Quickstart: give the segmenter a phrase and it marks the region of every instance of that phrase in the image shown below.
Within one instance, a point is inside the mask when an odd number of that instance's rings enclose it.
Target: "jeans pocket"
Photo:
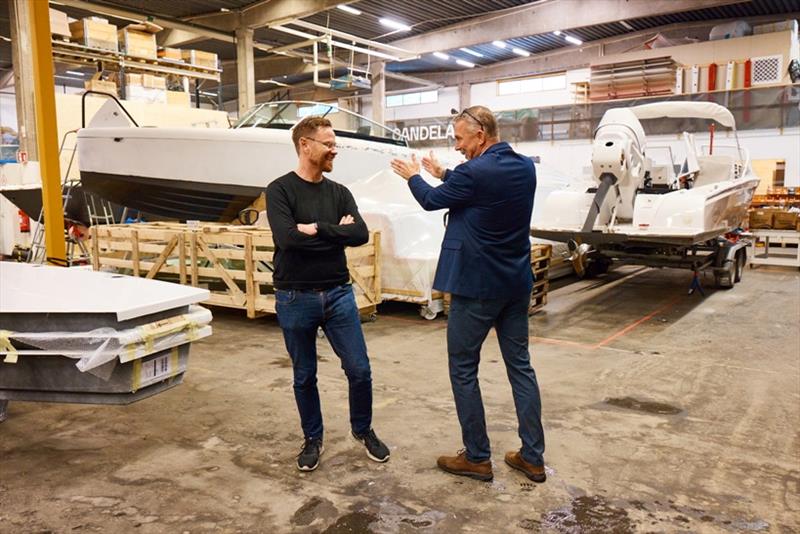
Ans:
[[[286,290],[276,289],[275,292],[276,303],[279,305],[284,305],[291,304],[295,300],[296,296],[295,290]]]

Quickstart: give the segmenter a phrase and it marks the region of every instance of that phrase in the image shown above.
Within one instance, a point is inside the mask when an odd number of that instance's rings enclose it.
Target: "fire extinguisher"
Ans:
[[[19,228],[20,232],[25,233],[30,233],[30,219],[28,215],[22,210],[18,210],[19,220]]]

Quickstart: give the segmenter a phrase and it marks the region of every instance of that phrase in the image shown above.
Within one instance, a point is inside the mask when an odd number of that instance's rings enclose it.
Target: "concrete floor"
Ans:
[[[348,436],[346,382],[330,347],[321,342],[320,382],[326,426],[326,451],[319,471],[299,475],[293,463],[301,438],[291,387],[291,369],[275,319],[248,320],[233,311],[215,311],[214,336],[195,345],[185,383],[161,395],[127,407],[10,403],[8,420],[0,426],[0,532],[376,532],[399,533],[446,532],[800,532],[800,333],[800,275],[795,271],[747,270],[744,281],[732,291],[707,290],[707,297],[686,294],[691,276],[681,271],[624,268],[598,281],[572,283],[555,289],[544,312],[532,318],[533,360],[542,388],[549,478],[545,485],[534,485],[502,463],[503,452],[519,447],[511,394],[493,333],[485,344],[481,380],[494,452],[494,483],[483,483],[445,474],[435,468],[436,455],[454,452],[462,446],[447,375],[444,318],[425,322],[410,305],[387,304],[376,322],[364,325],[373,365],[376,431],[392,446],[390,463],[374,464]]]

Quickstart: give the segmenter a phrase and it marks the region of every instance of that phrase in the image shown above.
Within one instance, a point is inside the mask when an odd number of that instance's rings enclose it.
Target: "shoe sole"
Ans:
[[[351,433],[351,438],[358,443],[365,446],[366,455],[372,460],[378,463],[383,463],[387,462],[390,458],[390,453],[385,458],[381,459],[376,457],[372,455],[366,447],[363,441],[357,438]]]
[[[544,483],[546,480],[546,474],[538,475],[533,475],[523,468],[506,460],[505,463],[510,467],[523,473],[529,479],[536,483]]]
[[[297,463],[297,468],[299,471],[308,472],[316,470],[320,464],[320,460],[322,455],[324,452],[324,446],[325,445],[321,446],[319,456],[317,461],[316,464],[310,467],[301,466]]]
[[[485,475],[469,471],[460,471],[449,469],[441,465],[436,464],[440,469],[448,473],[456,475],[463,476],[475,479],[480,481],[487,482],[491,482],[493,479],[493,474]]]

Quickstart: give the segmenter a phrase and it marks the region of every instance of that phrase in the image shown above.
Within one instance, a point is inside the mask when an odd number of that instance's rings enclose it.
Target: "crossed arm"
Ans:
[[[316,223],[297,223],[291,210],[285,191],[280,188],[274,188],[267,196],[267,214],[274,241],[281,248],[287,250],[293,249],[314,252],[326,252],[336,250],[343,246],[357,246],[368,242],[368,230],[365,223],[359,213],[352,195],[347,190],[347,198],[345,202],[345,214],[340,220],[338,225],[321,221]]]

